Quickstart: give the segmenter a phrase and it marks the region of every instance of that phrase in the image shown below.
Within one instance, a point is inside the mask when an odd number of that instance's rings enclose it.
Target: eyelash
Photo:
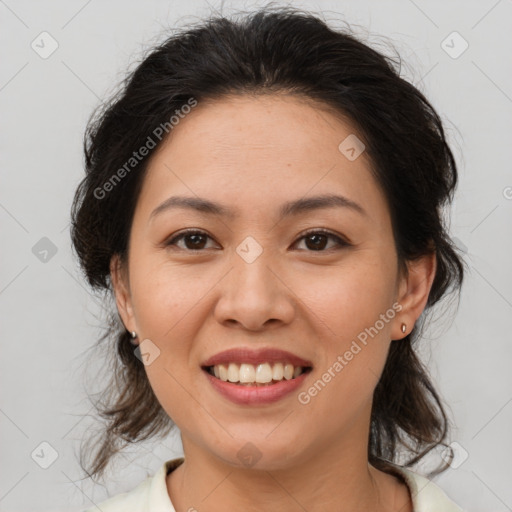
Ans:
[[[338,249],[351,246],[351,244],[339,236],[325,229],[313,229],[304,233],[303,233],[297,242],[313,234],[321,234],[333,239],[338,244]],[[176,246],[176,242],[189,235],[197,234],[198,235],[204,235],[211,239],[212,239],[209,234],[203,231],[191,228],[186,230],[171,238],[164,243],[165,247]],[[337,248],[331,248],[317,251],[309,250],[305,251],[313,253],[329,252],[334,249],[335,251]],[[205,251],[206,249],[186,249],[179,248],[185,251],[196,253]]]

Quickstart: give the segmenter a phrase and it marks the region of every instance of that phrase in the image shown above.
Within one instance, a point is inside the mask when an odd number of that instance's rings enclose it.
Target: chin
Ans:
[[[250,436],[245,435],[244,440],[234,439],[234,448],[218,453],[218,445],[214,453],[226,463],[237,468],[258,471],[271,471],[288,469],[297,465],[299,459],[295,443],[289,440],[283,440],[282,445],[277,445],[262,437],[261,439],[256,436],[251,440]]]

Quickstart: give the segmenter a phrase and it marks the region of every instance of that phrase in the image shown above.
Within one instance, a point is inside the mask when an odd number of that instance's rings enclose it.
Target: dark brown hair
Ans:
[[[103,348],[113,356],[108,370],[112,378],[94,405],[106,424],[98,440],[94,437],[81,447],[81,467],[91,476],[102,475],[111,458],[126,445],[158,435],[166,435],[174,425],[154,395],[140,360],[134,356],[134,348],[113,304],[109,265],[115,253],[126,263],[132,218],[150,155],[128,168],[125,163],[151,138],[158,148],[164,138],[155,137],[155,128],[168,125],[171,116],[194,98],[198,102],[235,94],[293,93],[317,102],[350,120],[366,147],[374,175],[385,194],[389,206],[400,267],[406,271],[406,262],[434,252],[437,258],[436,273],[425,310],[429,309],[450,292],[461,290],[465,266],[448,234],[441,207],[451,202],[457,181],[456,163],[448,145],[440,117],[421,92],[400,76],[401,58],[386,56],[360,41],[348,28],[335,30],[315,15],[289,7],[273,9],[268,7],[235,20],[219,16],[177,32],[151,51],[126,78],[119,93],[91,117],[84,138],[86,175],[76,191],[72,208],[72,242],[89,285],[102,293],[110,315],[104,334],[93,349]],[[446,440],[449,424],[439,396],[413,348],[420,336],[425,314],[403,340],[392,341],[384,371],[375,389],[371,419],[368,458],[376,467],[386,470],[386,461],[397,461],[400,454],[406,454],[405,465],[411,465]],[[118,180],[111,182],[115,172],[123,167],[125,172],[117,173]]]

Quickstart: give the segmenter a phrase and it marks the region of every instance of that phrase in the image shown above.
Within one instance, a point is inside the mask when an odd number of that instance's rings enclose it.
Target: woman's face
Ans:
[[[265,469],[285,468],[340,445],[366,447],[372,395],[387,357],[390,340],[404,338],[399,326],[405,321],[411,328],[425,303],[409,307],[406,281],[397,274],[397,261],[389,212],[383,195],[370,172],[366,155],[356,143],[353,128],[314,104],[292,96],[240,96],[199,104],[173,128],[171,136],[152,158],[135,211],[130,238],[128,280],[121,281],[113,271],[119,310],[127,329],[137,331],[149,381],[163,408],[180,428],[185,449],[198,450],[240,467],[246,454]],[[235,349],[281,349],[311,363],[312,369],[300,378],[300,386],[272,401],[254,402],[262,387],[225,384],[236,395],[233,399],[220,392],[202,367],[209,358],[225,350]],[[219,212],[180,205],[157,208],[177,196],[219,204]],[[311,199],[342,196],[326,205]],[[187,229],[199,232],[174,241],[169,242]],[[263,377],[268,369],[262,362],[253,368]],[[291,385],[285,377],[285,384],[270,384],[280,390]],[[231,362],[244,363],[242,355]],[[298,207],[282,209],[298,201]],[[251,377],[252,367],[243,369]]]

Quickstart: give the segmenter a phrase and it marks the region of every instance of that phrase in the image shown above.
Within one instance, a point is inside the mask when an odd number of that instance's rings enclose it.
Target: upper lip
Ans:
[[[312,367],[312,363],[296,355],[286,351],[274,348],[251,349],[242,347],[240,348],[235,348],[223,351],[212,356],[203,362],[200,366],[207,367],[233,362],[238,363],[259,364],[267,362],[272,363],[282,362],[291,364],[295,366],[308,367]]]

